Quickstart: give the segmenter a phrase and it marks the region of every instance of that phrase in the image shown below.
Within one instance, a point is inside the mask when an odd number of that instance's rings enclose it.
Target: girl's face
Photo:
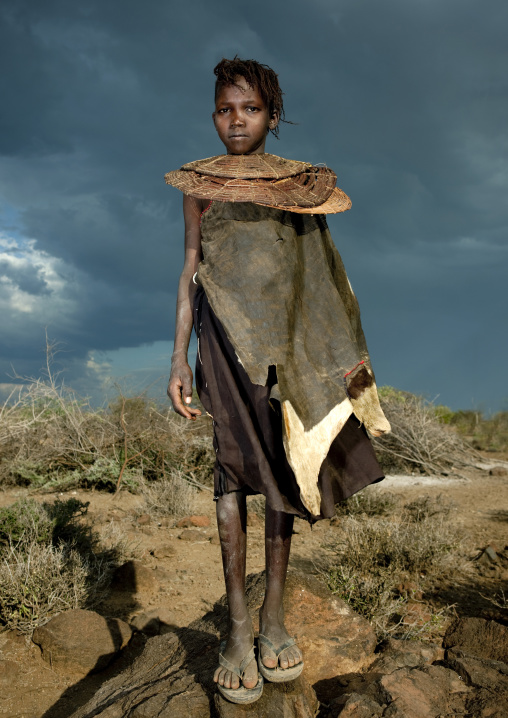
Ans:
[[[269,116],[268,108],[263,101],[258,90],[248,85],[243,77],[239,76],[235,79],[236,85],[223,86],[217,95],[215,111],[212,115],[216,129],[229,154],[245,154],[264,153],[266,137],[269,129],[274,129],[278,121],[277,115]]]

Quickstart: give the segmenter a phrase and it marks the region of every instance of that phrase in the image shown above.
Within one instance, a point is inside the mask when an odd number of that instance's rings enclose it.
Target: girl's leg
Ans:
[[[266,589],[264,602],[260,612],[260,633],[267,637],[275,646],[280,646],[290,637],[284,625],[283,594],[291,544],[294,517],[290,514],[275,511],[266,504],[265,516]],[[267,668],[275,668],[278,662],[281,668],[286,668],[294,666],[302,660],[302,653],[296,645],[288,648],[281,653],[278,660],[270,649],[260,643],[260,650],[263,663]]]
[[[237,491],[221,496],[217,501],[217,514],[218,528],[221,544],[223,566],[229,610],[229,634],[226,647],[223,653],[225,659],[238,666],[253,646],[253,634],[251,618],[248,612],[245,593],[246,553],[246,498],[244,492]],[[214,680],[227,688],[239,688],[240,680],[235,674],[220,666],[215,672]],[[243,685],[247,688],[253,688],[257,685],[258,673],[256,661],[254,659],[245,670]]]

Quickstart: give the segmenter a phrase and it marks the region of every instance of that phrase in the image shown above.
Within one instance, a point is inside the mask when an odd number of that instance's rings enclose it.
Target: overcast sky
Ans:
[[[508,4],[501,0],[327,0],[257,0],[252,3],[167,0],[2,0],[0,7],[0,322],[0,383],[6,390],[14,375],[36,375],[44,361],[45,330],[63,349],[58,358],[67,383],[98,399],[116,377],[138,390],[168,373],[174,327],[175,295],[183,258],[182,194],[164,184],[164,173],[192,160],[223,153],[212,124],[214,66],[223,56],[253,58],[275,68],[285,95],[286,118],[299,124],[281,126],[280,141],[268,139],[267,152],[331,166],[354,204],[349,212],[330,218],[329,224],[360,303],[365,330],[378,382],[434,398],[454,408],[496,410],[508,407],[507,364],[508,192]]]

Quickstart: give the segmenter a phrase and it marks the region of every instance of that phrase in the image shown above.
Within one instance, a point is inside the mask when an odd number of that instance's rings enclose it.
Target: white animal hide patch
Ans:
[[[318,515],[320,511],[320,495],[318,487],[318,477],[322,462],[326,458],[331,444],[342,428],[353,411],[352,403],[348,398],[337,405],[317,424],[308,431],[304,429],[303,425],[289,400],[282,402],[284,433],[284,444],[288,461],[295,475],[305,507],[314,515]]]

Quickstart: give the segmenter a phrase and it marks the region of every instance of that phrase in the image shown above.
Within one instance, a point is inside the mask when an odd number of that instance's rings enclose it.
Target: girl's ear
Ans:
[[[275,129],[277,127],[279,120],[279,114],[276,112],[274,112],[269,122],[268,128],[271,130]]]

